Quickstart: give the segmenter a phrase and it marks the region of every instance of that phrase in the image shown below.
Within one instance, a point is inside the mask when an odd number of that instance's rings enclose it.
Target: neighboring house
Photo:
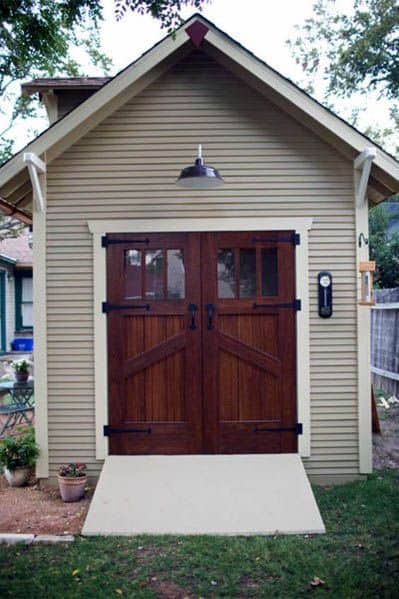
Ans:
[[[207,453],[299,453],[313,482],[348,481],[372,470],[371,443],[369,306],[360,305],[359,261],[367,261],[368,207],[399,191],[399,162],[203,18],[197,15],[108,82],[86,80],[30,82],[24,89],[47,97],[53,125],[0,168],[0,196],[21,207],[33,204],[35,281],[35,383],[37,436],[41,447],[38,477],[55,476],[60,463],[85,460],[91,476],[97,477],[108,454]],[[226,183],[218,189],[196,190],[175,186],[180,171],[190,163],[200,142],[207,162],[218,168]],[[318,284],[320,272],[332,273],[332,317],[320,317],[318,301],[329,297]]]
[[[2,353],[11,351],[18,348],[15,344],[15,339],[32,337],[33,331],[33,297],[32,274],[32,250],[30,246],[30,236],[29,229],[25,229],[18,237],[7,238],[0,242],[0,349]]]

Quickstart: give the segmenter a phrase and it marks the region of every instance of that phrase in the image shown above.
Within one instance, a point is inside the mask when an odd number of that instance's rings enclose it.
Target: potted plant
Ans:
[[[35,464],[39,453],[39,448],[35,441],[34,428],[24,429],[18,436],[10,436],[0,440],[0,464],[3,468],[5,477],[11,486],[15,487],[19,487],[26,483],[29,477],[32,468]]]
[[[22,383],[27,382],[29,377],[29,371],[30,363],[27,359],[17,360],[13,361],[11,365],[15,373],[15,378],[17,382]]]
[[[78,501],[83,497],[85,489],[87,483],[86,464],[80,463],[70,463],[70,464],[62,466],[59,471],[58,480],[59,488],[61,496],[64,502],[74,502]]]

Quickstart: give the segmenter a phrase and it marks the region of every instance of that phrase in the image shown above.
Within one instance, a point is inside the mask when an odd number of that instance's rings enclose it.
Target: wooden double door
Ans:
[[[107,235],[104,239],[107,250],[107,300],[103,307],[107,315],[109,400],[108,425],[105,429],[111,454],[266,453],[297,452],[295,305],[295,237],[292,231],[271,232],[176,233]]]

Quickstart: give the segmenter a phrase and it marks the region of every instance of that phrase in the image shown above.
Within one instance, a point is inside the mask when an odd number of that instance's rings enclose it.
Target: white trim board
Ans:
[[[118,220],[98,220],[88,221],[88,227],[93,236],[94,308],[94,349],[95,371],[95,412],[96,434],[96,459],[103,460],[108,454],[108,440],[103,434],[103,426],[108,424],[108,383],[106,315],[102,313],[102,302],[106,300],[106,250],[101,245],[101,237],[107,233],[174,232],[216,231],[287,230],[294,230],[301,235],[301,243],[296,248],[296,297],[302,300],[301,310],[297,312],[296,324],[297,354],[297,413],[298,421],[303,423],[303,435],[298,436],[298,450],[301,457],[310,457],[311,422],[310,417],[310,358],[309,333],[308,234],[313,222],[313,218],[272,218],[255,216],[240,218],[229,217],[169,219],[165,218]]]
[[[359,472],[365,474],[372,472],[372,428],[370,402],[371,376],[371,357],[370,324],[371,311],[369,306],[360,305],[358,300],[357,305],[357,370],[358,430]],[[356,201],[356,195],[354,194],[356,232],[356,240],[362,234],[369,239],[368,212],[368,201],[359,206]],[[364,245],[360,248],[356,242],[356,265],[369,259],[368,246]],[[357,268],[357,299],[361,299],[361,275]],[[354,188],[356,191],[360,178],[360,172],[354,168]]]
[[[47,373],[47,329],[46,256],[46,174],[43,174],[43,211],[38,210],[34,203],[33,216],[34,242],[33,247],[33,306],[34,328],[34,351],[33,349],[35,372],[35,428],[36,440],[40,448],[40,454],[36,466],[36,477],[41,478],[47,478],[49,474],[48,445],[48,406]]]

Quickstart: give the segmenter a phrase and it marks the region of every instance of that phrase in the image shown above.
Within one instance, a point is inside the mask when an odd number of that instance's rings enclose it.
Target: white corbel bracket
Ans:
[[[365,201],[366,196],[369,177],[370,175],[372,162],[373,162],[377,155],[377,149],[374,147],[366,147],[359,155],[354,161],[354,168],[360,171],[360,178],[357,186],[356,193],[356,203],[357,207],[361,208]]]
[[[36,154],[32,153],[24,153],[23,157],[23,161],[26,163],[31,181],[32,185],[34,199],[36,206],[37,212],[43,212],[45,204],[44,194],[41,182],[39,178],[39,173],[43,175],[46,171],[46,165]]]

